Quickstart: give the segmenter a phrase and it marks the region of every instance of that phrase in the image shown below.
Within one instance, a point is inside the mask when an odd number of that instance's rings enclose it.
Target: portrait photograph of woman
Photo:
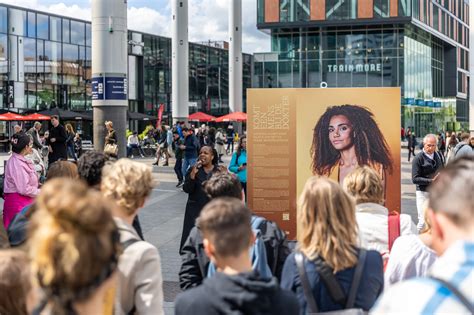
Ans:
[[[368,166],[376,170],[382,179],[385,188],[385,180],[388,174],[393,173],[393,162],[390,150],[386,141],[371,111],[363,106],[346,104],[346,105],[329,106],[317,122],[314,128],[311,151],[312,163],[311,167],[314,175],[321,175],[329,177],[337,181],[342,184],[345,178],[348,174],[359,166]]]
[[[384,205],[391,210],[400,210],[401,197],[400,180],[400,141],[399,137],[401,121],[400,108],[400,90],[396,88],[345,88],[333,89],[327,88],[302,90],[298,89],[295,105],[296,110],[297,176],[297,192],[301,191],[305,180],[314,175],[328,177],[342,184],[347,175],[360,166],[367,166],[375,170],[380,177],[384,187]]]

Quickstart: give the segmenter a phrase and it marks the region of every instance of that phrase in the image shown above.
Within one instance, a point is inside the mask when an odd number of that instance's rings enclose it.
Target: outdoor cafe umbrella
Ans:
[[[191,121],[206,122],[213,121],[217,118],[215,117],[202,112],[197,112],[190,115],[189,114],[188,120]]]
[[[1,114],[0,117],[0,121],[21,121],[25,120],[23,116],[15,113],[7,112],[8,113]]]
[[[43,121],[50,120],[50,116],[44,115],[38,113],[34,113],[23,117],[24,120],[27,121]]]
[[[242,112],[234,112],[227,115],[222,116],[216,119],[215,121],[218,122],[245,122],[247,119],[247,114]]]

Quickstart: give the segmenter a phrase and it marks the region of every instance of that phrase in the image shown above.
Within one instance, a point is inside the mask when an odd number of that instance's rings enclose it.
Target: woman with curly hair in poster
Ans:
[[[314,175],[328,176],[342,184],[346,176],[353,170],[359,166],[366,165],[376,170],[381,177],[386,189],[386,181],[387,171],[390,175],[393,170],[393,162],[389,147],[375,120],[372,112],[368,109],[364,107],[356,105],[341,105],[328,107],[326,111],[318,121],[314,129],[313,136],[313,140],[311,149],[312,163],[311,167]]]

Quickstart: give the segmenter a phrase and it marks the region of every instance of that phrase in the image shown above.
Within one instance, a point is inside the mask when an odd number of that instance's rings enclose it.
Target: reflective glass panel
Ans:
[[[57,41],[61,41],[61,31],[62,33],[61,19],[56,17],[50,17],[50,40]]]
[[[73,21],[71,21],[71,43],[74,44],[84,45],[85,43],[85,26],[83,22]]]
[[[37,37],[43,39],[49,39],[49,23],[48,16],[40,14],[37,14],[37,18],[36,16],[37,22]]]

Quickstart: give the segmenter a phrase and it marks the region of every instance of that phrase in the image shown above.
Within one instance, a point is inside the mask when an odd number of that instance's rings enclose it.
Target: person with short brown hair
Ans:
[[[242,314],[298,314],[298,303],[296,299],[291,293],[280,289],[275,278],[267,279],[262,279],[257,272],[252,270],[252,264],[249,250],[254,244],[255,236],[251,227],[251,211],[237,198],[219,198],[210,202],[204,207],[197,221],[202,231],[204,239],[203,244],[206,253],[217,268],[219,272],[204,281],[202,285],[187,291],[178,295],[175,305],[175,311],[176,315],[187,314],[204,314],[208,315],[237,313]]]
[[[67,145],[66,147],[67,134],[64,126],[60,124],[59,117],[54,114],[51,118],[51,122],[52,126],[49,130],[49,135],[45,143],[49,146],[48,164],[51,164],[58,160],[67,160]]]
[[[33,288],[31,282],[31,275],[28,257],[24,252],[17,250],[2,250],[0,253],[0,293],[0,314],[6,314],[25,315],[30,314],[33,309],[35,301]]]

